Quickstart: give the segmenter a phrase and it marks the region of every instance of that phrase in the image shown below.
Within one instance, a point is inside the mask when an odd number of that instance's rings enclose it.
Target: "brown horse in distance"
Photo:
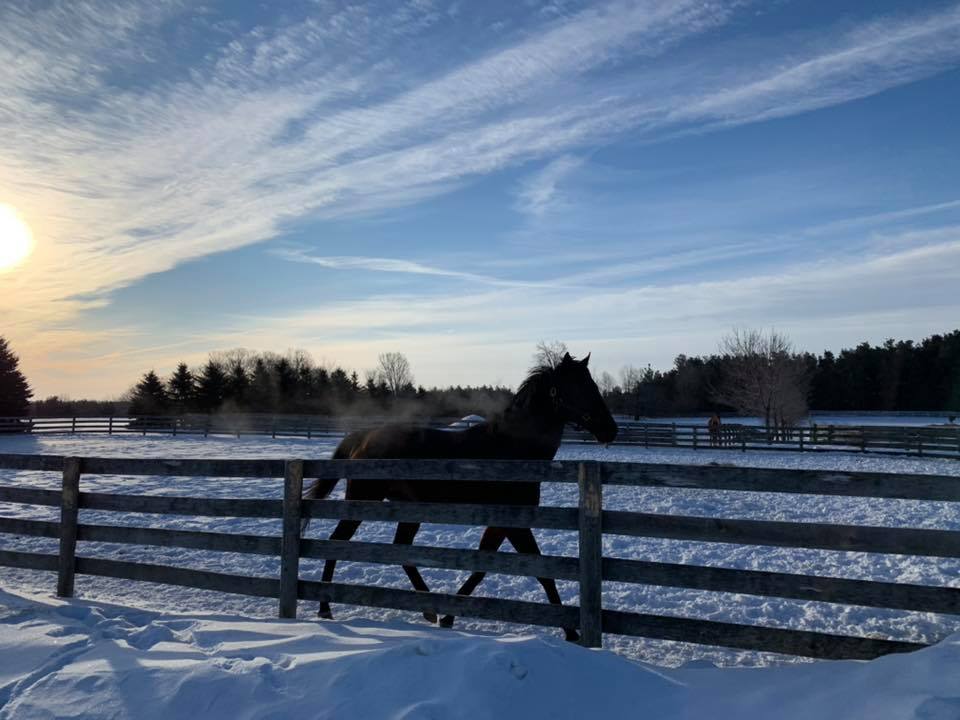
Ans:
[[[332,456],[336,459],[489,459],[552,460],[561,443],[564,426],[569,423],[587,429],[603,444],[615,439],[618,429],[588,369],[589,356],[579,361],[566,354],[555,367],[542,366],[534,369],[521,385],[507,410],[488,421],[460,431],[453,431],[392,423],[373,430],[353,432],[343,439]],[[540,483],[530,482],[355,480],[347,479],[346,500],[523,505],[538,506],[540,501]],[[479,550],[496,551],[508,538],[518,553],[541,553],[530,528],[487,527],[479,544]],[[411,545],[419,529],[420,523],[399,522],[393,543]],[[362,522],[354,520],[341,520],[329,539],[349,541]],[[318,481],[304,497],[327,498],[338,480]],[[538,578],[551,604],[562,604],[553,578]],[[415,566],[403,566],[416,591],[430,592]],[[486,575],[475,571],[457,593],[469,596]],[[336,559],[327,559],[322,577],[323,582],[333,581]],[[321,602],[319,616],[332,619],[329,603]],[[576,641],[579,636],[574,628],[564,628],[567,639]],[[450,628],[455,618],[446,615],[440,623]],[[436,616],[425,612],[426,619],[436,622]]]

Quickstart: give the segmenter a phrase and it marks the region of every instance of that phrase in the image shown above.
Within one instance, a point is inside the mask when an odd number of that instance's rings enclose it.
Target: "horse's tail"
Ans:
[[[318,479],[303,493],[303,499],[325,499],[330,495],[338,483],[340,478]],[[361,431],[356,431],[347,435],[339,444],[332,455],[332,459],[350,459],[353,451],[363,438],[365,433]],[[309,524],[310,518],[302,520],[301,535],[305,532]]]

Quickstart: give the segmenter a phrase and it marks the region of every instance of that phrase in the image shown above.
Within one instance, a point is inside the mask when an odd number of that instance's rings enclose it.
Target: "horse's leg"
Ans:
[[[412,545],[414,539],[420,527],[420,523],[402,522],[398,524],[393,544],[404,545]],[[421,592],[429,592],[429,589],[416,567],[412,565],[402,565],[403,568],[415,589]],[[434,612],[424,611],[423,616],[428,622],[437,623],[437,617]]]
[[[508,532],[503,528],[487,527],[484,532],[477,550],[490,551],[494,552],[498,550],[506,538]],[[471,594],[485,577],[486,572],[473,572],[457,592],[457,595],[463,595],[467,596]],[[447,615],[442,618],[439,623],[441,627],[450,628],[453,626],[455,616],[451,615]]]
[[[517,552],[536,555],[542,555],[532,531],[528,528],[517,528],[509,530],[507,536]],[[544,589],[550,604],[563,605],[554,579],[550,578],[538,577],[537,579]],[[563,628],[567,641],[578,642],[580,637],[576,629],[570,628]]]
[[[361,524],[361,521],[353,520],[341,520],[336,527],[329,540],[349,541]],[[333,580],[335,568],[337,563],[336,559],[328,559],[325,564],[321,579],[324,582],[330,582]],[[331,608],[328,602],[321,602],[319,607],[318,616],[325,619],[333,619]]]

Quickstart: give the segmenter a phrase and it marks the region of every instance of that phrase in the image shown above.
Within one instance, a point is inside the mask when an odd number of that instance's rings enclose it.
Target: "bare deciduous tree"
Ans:
[[[406,388],[413,385],[414,379],[409,362],[403,354],[398,352],[388,352],[379,355],[377,371],[378,379],[386,383],[392,394],[396,397]]]
[[[535,367],[555,367],[559,365],[563,358],[568,352],[566,344],[561,341],[548,342],[541,340],[537,344],[533,359]]]
[[[633,414],[635,420],[639,420],[641,409],[641,387],[644,377],[644,369],[629,365],[621,368],[620,372],[621,386],[624,394],[629,397],[633,397]]]
[[[735,329],[720,340],[720,352],[724,361],[723,379],[711,392],[716,401],[735,408],[739,413],[761,416],[769,433],[772,428],[784,432],[806,414],[811,379],[808,365],[800,354],[796,354],[788,337],[772,329],[768,334],[758,330]]]
[[[616,390],[617,386],[615,378],[608,371],[603,371],[595,380],[601,393],[605,396],[611,394]]]

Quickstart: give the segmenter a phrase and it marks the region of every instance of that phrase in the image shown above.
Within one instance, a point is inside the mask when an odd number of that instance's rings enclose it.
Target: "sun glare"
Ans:
[[[0,203],[0,272],[12,269],[26,259],[33,249],[33,237],[30,228],[12,206]]]

